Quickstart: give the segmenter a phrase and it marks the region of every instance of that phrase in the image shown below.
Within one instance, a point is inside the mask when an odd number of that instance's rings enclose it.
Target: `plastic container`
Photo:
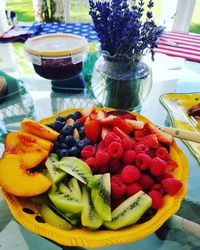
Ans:
[[[33,66],[37,74],[47,79],[56,80],[62,80],[71,78],[79,74],[82,70],[83,62],[86,57],[87,51],[87,40],[83,37],[78,35],[59,33],[54,33],[56,34],[41,35],[33,38],[29,38],[25,43],[25,49],[29,56],[33,64]]]

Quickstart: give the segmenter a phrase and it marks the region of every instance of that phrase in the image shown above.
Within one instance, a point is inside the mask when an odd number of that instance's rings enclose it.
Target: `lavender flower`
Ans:
[[[106,50],[110,55],[123,54],[127,54],[128,56],[132,56],[136,55],[139,56],[144,54],[149,50],[152,54],[152,58],[154,54],[153,48],[157,47],[157,40],[162,34],[165,27],[157,26],[153,20],[152,7],[153,9],[154,4],[153,0],[149,0],[147,4],[147,11],[144,15],[144,5],[145,5],[143,0],[133,0],[129,5],[128,0],[119,0],[101,1],[89,0],[90,8],[89,14],[91,15],[94,25],[94,29],[97,33],[100,41],[101,50]],[[146,16],[145,20],[143,21],[145,14]]]

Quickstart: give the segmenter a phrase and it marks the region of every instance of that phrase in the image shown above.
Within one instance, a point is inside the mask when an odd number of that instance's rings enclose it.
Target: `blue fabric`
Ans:
[[[84,36],[88,41],[89,42],[93,41],[97,41],[98,39],[96,32],[93,30],[92,23],[69,23],[59,22],[45,23],[41,23],[37,22],[39,23],[34,23],[29,30],[33,37],[34,36],[46,34],[59,33],[57,32],[65,33],[69,33]]]

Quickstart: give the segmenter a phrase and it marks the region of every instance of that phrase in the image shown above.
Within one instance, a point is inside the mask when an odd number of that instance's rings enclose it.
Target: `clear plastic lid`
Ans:
[[[33,38],[29,38],[25,43],[25,50],[29,53],[33,55],[42,56],[52,57],[57,56],[68,56],[79,53],[87,49],[87,40],[83,37],[78,35],[59,33],[54,33],[56,34],[41,35]]]

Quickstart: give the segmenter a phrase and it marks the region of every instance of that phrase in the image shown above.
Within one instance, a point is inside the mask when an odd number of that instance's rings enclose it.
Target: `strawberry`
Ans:
[[[170,159],[166,161],[167,163],[167,165],[166,170],[171,171],[172,171],[179,166],[178,165],[178,164],[174,161]]]
[[[146,129],[144,128],[142,129],[141,129],[134,131],[134,137],[136,138],[143,137],[151,133]]]
[[[97,143],[101,135],[101,125],[100,120],[89,120],[85,122],[85,133],[86,137],[92,141],[93,143]]]
[[[112,115],[108,116],[100,120],[102,125],[105,126],[112,126],[113,124],[113,119],[117,117],[115,116]]]
[[[72,118],[68,118],[65,123],[69,125],[73,126],[74,122],[74,120]]]
[[[128,134],[132,132],[133,130],[132,125],[131,125],[124,120],[118,117],[117,117],[113,119],[113,127],[117,127],[123,131],[124,133]]]
[[[103,126],[101,132],[101,138],[103,141],[105,137],[112,131],[110,127]]]
[[[126,138],[127,138],[133,141],[134,145],[135,143],[135,141],[129,136],[119,128],[118,127],[114,127],[113,130],[113,132],[121,138],[121,139]]]
[[[143,137],[139,138],[139,142],[144,144],[151,148],[157,148],[159,147],[159,143],[157,138],[156,135],[152,134],[148,134],[150,135],[147,135]]]
[[[81,122],[79,123],[84,124],[86,120],[88,117],[88,115],[83,115],[82,117],[76,120],[76,122]]]
[[[154,125],[149,123],[145,123],[145,128],[146,128],[153,134],[155,134],[159,142],[160,142],[167,145],[171,145],[173,141],[173,137],[171,135],[164,132],[155,127]]]
[[[127,119],[125,119],[125,123],[126,122],[132,126],[133,130],[142,129],[144,128],[144,122],[135,120]]]
[[[97,112],[97,116],[96,119],[101,120],[107,117],[107,112],[104,110],[100,110]]]
[[[173,196],[179,191],[183,184],[182,183],[180,180],[173,178],[167,178],[163,180],[161,181],[163,182],[161,182],[166,193],[170,195],[171,196]]]

